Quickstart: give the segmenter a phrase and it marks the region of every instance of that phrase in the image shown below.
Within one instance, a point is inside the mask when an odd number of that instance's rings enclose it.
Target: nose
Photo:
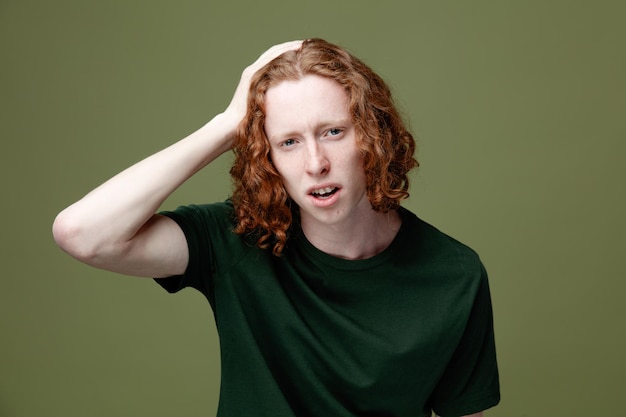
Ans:
[[[306,172],[310,175],[317,176],[326,174],[330,168],[330,163],[323,149],[317,141],[313,141],[308,144],[307,149],[307,153],[305,163],[305,168]]]

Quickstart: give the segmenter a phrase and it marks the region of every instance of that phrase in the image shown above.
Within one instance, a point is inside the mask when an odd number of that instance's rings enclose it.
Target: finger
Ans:
[[[277,57],[288,51],[297,50],[302,46],[303,40],[297,40],[295,41],[291,41],[275,45],[271,47],[262,54],[251,66],[255,68],[260,68],[268,63]]]

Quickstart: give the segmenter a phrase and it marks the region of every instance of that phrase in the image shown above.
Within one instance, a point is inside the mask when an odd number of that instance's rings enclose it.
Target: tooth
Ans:
[[[315,190],[314,191],[313,193],[316,194],[327,194],[333,191],[335,189],[331,187],[325,187],[327,188],[323,188]]]

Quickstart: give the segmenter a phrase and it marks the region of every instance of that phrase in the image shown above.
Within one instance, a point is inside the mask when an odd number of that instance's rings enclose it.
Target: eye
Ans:
[[[281,144],[282,147],[288,147],[292,146],[296,143],[295,139],[288,139],[284,141]]]
[[[337,128],[333,128],[329,130],[328,133],[329,136],[337,136],[341,134],[343,132],[342,129]]]

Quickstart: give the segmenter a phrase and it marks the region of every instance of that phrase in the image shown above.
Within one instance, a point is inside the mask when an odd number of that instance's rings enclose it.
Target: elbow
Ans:
[[[89,242],[88,235],[81,223],[75,219],[66,209],[57,215],[53,223],[52,230],[53,237],[55,242],[62,250],[78,260],[89,264],[95,257],[96,252],[93,244]]]

